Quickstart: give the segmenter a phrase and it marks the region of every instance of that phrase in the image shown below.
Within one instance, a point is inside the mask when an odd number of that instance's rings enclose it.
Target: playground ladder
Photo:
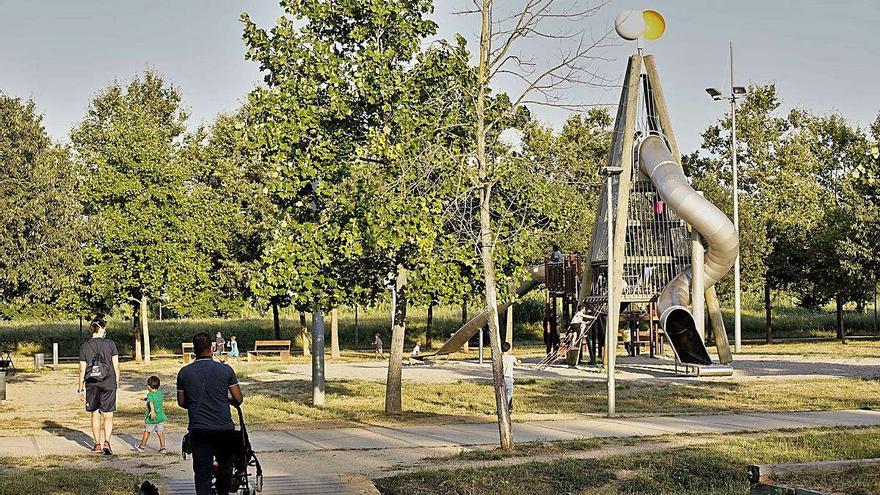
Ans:
[[[582,319],[578,322],[573,320],[569,326],[570,329],[572,326],[579,325],[578,332],[568,332],[565,341],[560,343],[559,347],[555,351],[548,355],[538,363],[537,369],[542,370],[558,361],[562,357],[566,356],[570,349],[574,349],[579,347],[587,336],[595,323],[599,320],[599,316],[605,309],[605,303],[596,305],[587,305],[584,309]]]

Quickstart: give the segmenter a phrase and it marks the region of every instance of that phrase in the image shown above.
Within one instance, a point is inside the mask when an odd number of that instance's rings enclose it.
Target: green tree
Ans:
[[[790,230],[809,229],[818,222],[822,209],[820,203],[821,190],[816,180],[817,164],[804,135],[791,132],[792,124],[788,117],[779,115],[780,102],[774,85],[751,85],[746,95],[737,108],[737,156],[740,169],[740,248],[743,270],[743,289],[758,293],[763,289],[766,322],[767,340],[772,340],[771,311],[771,290],[788,285],[791,272],[774,255],[774,247]],[[731,189],[729,113],[704,132],[702,148],[683,159],[687,172],[694,177],[695,184],[715,203],[726,207],[729,214]]]
[[[262,252],[270,237],[276,209],[264,191],[266,179],[266,169],[259,157],[248,148],[245,136],[247,113],[246,106],[236,113],[219,115],[209,127],[201,127],[185,139],[179,156],[190,177],[188,182],[191,199],[199,204],[197,210],[205,216],[198,219],[209,242],[201,245],[204,254],[210,263],[208,285],[189,292],[189,297],[178,302],[175,307],[179,314],[222,317],[234,315],[251,303],[264,307],[267,302],[275,308],[285,302],[283,296],[275,296],[266,301],[259,301],[251,286],[260,272]],[[276,338],[280,338],[280,327],[276,321]]]
[[[33,101],[24,101],[0,93],[0,157],[0,230],[0,315],[6,319],[21,316],[59,317],[69,314],[77,305],[75,294],[76,275],[82,262],[80,246],[87,234],[76,192],[81,173],[66,148],[53,144],[42,125],[42,116],[38,114]]]
[[[148,71],[123,86],[116,81],[97,94],[91,103],[84,119],[70,134],[78,158],[87,171],[83,181],[84,210],[95,233],[83,253],[85,269],[81,280],[84,296],[92,308],[108,311],[119,303],[130,302],[137,306],[143,336],[144,360],[150,361],[148,314],[149,300],[164,296],[173,301],[186,300],[188,291],[208,285],[210,264],[205,255],[215,241],[202,230],[209,215],[199,191],[190,189],[191,172],[178,155],[187,115],[181,106],[181,97],[177,89],[167,84],[159,74]],[[140,345],[135,345],[136,358],[140,353]]]
[[[406,83],[404,75],[424,39],[435,32],[436,25],[423,17],[433,9],[430,0],[407,1],[351,0],[335,2],[332,7],[319,0],[292,0],[281,3],[287,15],[279,19],[270,33],[258,27],[244,14],[244,37],[249,59],[259,62],[267,85],[252,92],[249,99],[253,113],[248,135],[251,145],[270,166],[267,191],[272,202],[279,207],[280,221],[263,256],[265,268],[254,288],[264,296],[287,292],[294,307],[311,309],[318,325],[313,324],[313,336],[323,338],[323,326],[319,314],[347,301],[374,298],[382,291],[389,274],[387,263],[371,263],[379,258],[373,248],[381,249],[383,236],[371,237],[376,231],[367,214],[371,189],[362,174],[364,162],[390,166],[399,150],[394,138],[393,117],[402,106],[398,100]],[[313,351],[313,405],[323,404],[323,348]],[[405,311],[395,311],[394,328],[405,326]],[[403,338],[399,337],[392,342],[392,353],[402,351]],[[398,215],[392,203],[381,216]],[[403,278],[405,267],[395,270],[398,283]]]

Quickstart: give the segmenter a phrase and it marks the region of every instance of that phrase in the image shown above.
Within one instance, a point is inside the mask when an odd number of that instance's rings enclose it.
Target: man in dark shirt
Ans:
[[[177,378],[177,404],[188,411],[195,486],[197,495],[211,495],[211,483],[213,460],[217,460],[219,467],[216,483],[216,493],[228,493],[231,482],[236,434],[230,410],[230,404],[242,404],[243,398],[234,371],[226,364],[212,360],[211,337],[203,332],[194,336],[193,343],[196,360],[179,371]]]
[[[117,347],[113,341],[105,338],[106,334],[106,323],[101,317],[97,317],[89,323],[92,331],[92,338],[81,345],[79,359],[80,371],[78,389],[80,399],[85,401],[85,410],[91,413],[91,419],[94,444],[93,452],[112,456],[112,450],[109,441],[112,435],[113,423],[113,414],[116,409],[116,393],[120,379],[120,371]],[[86,371],[94,365],[103,363],[106,367],[108,372],[102,380],[95,380],[93,376],[87,380]],[[103,448],[100,439],[102,417],[104,438]]]

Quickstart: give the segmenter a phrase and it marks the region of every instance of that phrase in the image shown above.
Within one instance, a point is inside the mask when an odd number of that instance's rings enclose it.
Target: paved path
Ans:
[[[622,356],[618,358],[617,379],[622,380],[682,380],[721,381],[778,378],[796,378],[849,377],[872,378],[880,377],[880,360],[873,358],[846,358],[758,355],[737,355],[733,365],[734,377],[699,378],[689,377],[674,372],[672,360],[666,357],[652,358],[645,356],[630,357]],[[460,380],[491,380],[491,365],[488,358],[482,366],[474,360],[462,361],[440,359],[424,364],[404,366],[402,376],[405,381],[430,382],[454,382]],[[328,380],[357,379],[384,381],[387,376],[387,361],[367,361],[352,363],[327,363],[326,376]],[[606,381],[605,373],[583,369],[575,369],[560,365],[541,370],[536,369],[536,359],[527,359],[525,365],[517,369],[517,378],[553,379],[593,381]],[[310,379],[311,369],[309,364],[293,364],[276,371],[256,374],[260,380],[271,380]]]
[[[689,433],[718,433],[832,426],[863,426],[880,425],[880,411],[866,410],[842,410],[834,411],[667,416],[611,419],[599,418],[568,420],[522,422],[514,424],[514,435],[517,441],[547,441],[597,437],[626,437]],[[497,442],[498,432],[495,423],[405,427],[386,427],[342,428],[284,431],[258,431],[249,433],[255,451],[313,452],[317,451],[414,448],[490,445]],[[39,435],[0,438],[0,456],[50,455],[54,454],[89,455],[89,437],[83,432],[69,432],[59,436]],[[117,452],[125,452],[140,439],[127,434],[119,434],[113,442]],[[168,444],[172,451],[178,451],[181,433],[168,432]]]
[[[264,478],[261,495],[368,495],[379,494],[372,482],[361,476],[334,475],[328,476],[319,475],[314,477],[276,476],[268,476]],[[174,479],[161,485],[163,495],[197,495],[192,479]]]

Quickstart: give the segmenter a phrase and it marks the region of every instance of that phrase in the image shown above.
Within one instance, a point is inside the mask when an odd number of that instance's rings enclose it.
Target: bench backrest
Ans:
[[[291,340],[256,340],[254,346],[254,351],[258,351],[261,347],[265,350],[270,347],[275,348],[284,348],[289,351],[291,346]]]

